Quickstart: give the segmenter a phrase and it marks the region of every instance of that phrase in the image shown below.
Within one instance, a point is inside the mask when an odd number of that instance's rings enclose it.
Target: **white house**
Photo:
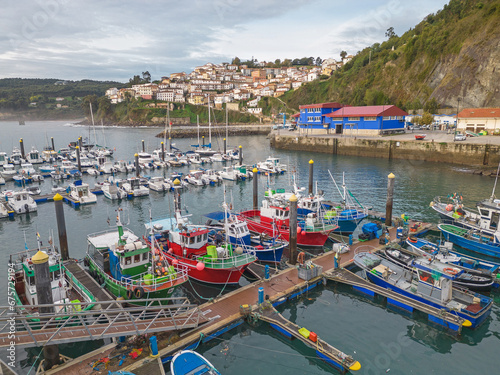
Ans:
[[[500,108],[467,108],[458,113],[458,124],[457,129],[462,131],[467,130],[476,133],[485,130],[489,133],[500,133]]]
[[[256,115],[262,113],[262,108],[257,107],[255,108],[248,108],[248,112],[249,112]]]

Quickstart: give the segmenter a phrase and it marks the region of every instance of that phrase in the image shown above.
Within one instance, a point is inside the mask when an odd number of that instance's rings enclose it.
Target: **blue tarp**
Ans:
[[[207,214],[203,215],[206,217],[213,220],[220,221],[224,220],[224,217],[225,213],[221,211],[217,211]],[[229,218],[230,214],[228,212],[226,215],[226,218]]]

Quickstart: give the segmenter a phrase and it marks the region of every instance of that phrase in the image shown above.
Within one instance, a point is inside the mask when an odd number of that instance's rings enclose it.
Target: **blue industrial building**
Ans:
[[[361,106],[357,107],[342,105],[338,103],[320,103],[300,106],[300,113],[294,116],[297,118],[297,124],[300,128],[318,132],[322,130],[328,133],[363,135],[375,135],[385,132],[404,130],[405,126],[405,117],[408,113],[393,105],[369,106]]]

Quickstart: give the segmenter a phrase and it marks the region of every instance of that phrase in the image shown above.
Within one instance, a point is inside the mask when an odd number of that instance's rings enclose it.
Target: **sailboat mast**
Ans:
[[[227,102],[226,104],[226,143],[228,139],[228,111]]]
[[[498,175],[500,171],[500,161],[499,164],[497,168],[497,171],[495,179],[494,186],[492,191],[492,195],[491,196],[490,201],[493,202],[495,196],[495,192],[498,178]]]
[[[169,104],[167,107],[167,119],[169,127],[169,148],[170,152],[172,148],[171,139],[171,124],[169,116]]]
[[[208,97],[208,103],[209,125],[209,139],[210,149],[211,147],[211,115],[210,98],[210,94]]]
[[[197,115],[197,139],[198,149],[199,147],[200,143],[199,134],[200,136],[199,132],[200,128],[199,127],[199,115]]]
[[[94,124],[93,112],[92,109],[92,104],[93,103],[89,102],[90,112],[91,115],[92,127],[96,126]],[[89,125],[89,130],[88,143],[90,143],[90,134],[91,130]]]

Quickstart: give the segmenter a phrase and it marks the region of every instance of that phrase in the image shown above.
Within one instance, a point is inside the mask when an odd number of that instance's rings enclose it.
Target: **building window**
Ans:
[[[389,116],[384,116],[383,119],[384,121],[389,120],[391,120],[391,117]]]
[[[369,117],[364,117],[364,120],[367,121],[376,121],[377,119],[377,117],[373,116],[367,116]]]
[[[316,116],[316,120],[314,121],[320,122],[321,120],[321,116]]]
[[[360,119],[360,117],[349,117],[349,121],[359,121]]]

